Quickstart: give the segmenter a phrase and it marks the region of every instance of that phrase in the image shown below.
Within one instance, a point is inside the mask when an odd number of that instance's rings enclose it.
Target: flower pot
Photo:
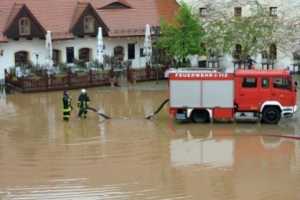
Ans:
[[[110,79],[110,83],[111,87],[114,87],[115,81],[115,79]]]

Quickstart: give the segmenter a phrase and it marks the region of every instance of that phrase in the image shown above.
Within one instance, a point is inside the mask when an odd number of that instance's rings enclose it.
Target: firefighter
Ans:
[[[287,69],[289,71],[290,75],[293,75],[293,70],[291,66],[287,66],[286,70]]]
[[[65,121],[69,121],[70,114],[73,109],[71,102],[71,98],[68,94],[68,91],[64,91],[63,94],[62,100],[63,106],[63,120]]]
[[[249,70],[250,69],[254,69],[254,67],[253,63],[255,63],[257,62],[253,60],[250,56],[249,54],[247,57],[246,63]]]
[[[83,117],[86,118],[88,112],[86,108],[88,108],[89,107],[90,99],[85,89],[83,89],[82,88],[81,93],[78,98],[78,103],[77,105],[79,109],[78,118],[78,120],[79,118],[80,120],[83,113]]]

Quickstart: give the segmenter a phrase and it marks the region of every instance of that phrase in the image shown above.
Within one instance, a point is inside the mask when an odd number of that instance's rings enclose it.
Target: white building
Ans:
[[[300,56],[300,23],[299,21],[300,15],[297,9],[299,5],[299,1],[291,0],[282,1],[282,0],[206,0],[182,0],[186,3],[191,6],[192,10],[199,13],[199,20],[204,21],[208,19],[209,12],[220,12],[225,13],[232,18],[236,16],[246,17],[251,15],[251,9],[258,3],[273,17],[280,21],[282,26],[279,29],[274,36],[276,41],[267,48],[268,60],[270,64],[270,58],[274,63],[274,68],[283,68],[294,65],[300,65],[300,59],[293,56],[295,52]],[[234,60],[233,55],[223,55],[222,59],[220,62],[223,67],[233,66],[233,62]],[[267,59],[263,58],[261,53],[251,56],[257,62],[256,67],[261,68],[263,63],[267,63]],[[243,48],[241,45],[237,44],[232,47],[232,51],[238,51]],[[197,58],[193,58],[193,65],[197,65]]]
[[[102,27],[102,32],[104,47],[104,54],[108,56],[113,56],[121,61],[131,60],[133,67],[137,68],[145,66],[145,57],[143,53],[145,30],[146,24],[157,27],[160,23],[160,17],[163,16],[167,19],[171,20],[179,6],[175,0],[167,0],[163,2],[152,0],[145,0],[141,1],[131,0],[81,0],[80,2],[76,0],[55,0],[47,1],[25,0],[13,0],[9,1],[0,1],[0,80],[4,80],[4,69],[14,68],[18,67],[23,68],[30,64],[47,65],[45,38],[47,31],[51,31],[52,43],[52,59],[54,63],[63,63],[68,65],[72,65],[74,59],[80,60],[85,63],[89,63],[96,59],[97,53],[97,41],[98,27]]]

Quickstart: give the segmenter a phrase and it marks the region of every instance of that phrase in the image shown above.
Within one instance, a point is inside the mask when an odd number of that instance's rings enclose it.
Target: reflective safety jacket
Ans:
[[[80,94],[80,95],[78,99],[78,108],[87,108],[89,106],[90,100],[89,96],[85,93],[86,94]]]
[[[62,103],[63,101],[63,112],[70,112],[72,109],[71,101],[70,97],[66,94],[63,94]]]

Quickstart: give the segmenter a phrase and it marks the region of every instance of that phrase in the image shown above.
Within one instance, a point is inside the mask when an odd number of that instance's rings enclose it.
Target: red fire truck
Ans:
[[[215,71],[179,70],[172,70],[168,71],[169,83],[169,96],[170,114],[178,120],[186,120],[190,119],[195,123],[203,123],[212,121],[227,120],[259,120],[264,123],[273,124],[278,123],[282,116],[287,117],[291,117],[297,111],[297,83],[293,81],[292,76],[289,71],[285,69],[279,70],[263,70],[255,69],[251,70],[243,69],[229,70],[221,72]]]

